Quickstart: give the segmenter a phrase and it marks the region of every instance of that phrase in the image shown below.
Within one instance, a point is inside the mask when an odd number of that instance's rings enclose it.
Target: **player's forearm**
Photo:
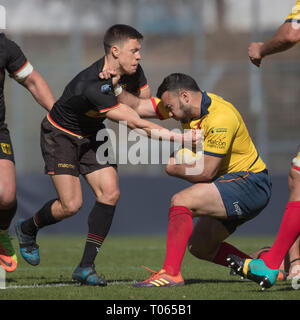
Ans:
[[[140,104],[140,98],[137,97],[131,94],[125,90],[124,91],[123,89],[121,94],[117,96],[118,101],[123,104],[125,104],[129,106],[136,111],[137,111],[138,108]]]
[[[192,164],[168,164],[166,167],[166,171],[168,175],[183,179],[192,183],[209,182],[213,181],[214,175],[209,173],[206,170],[205,171],[201,162],[196,161]]]
[[[150,99],[152,96],[150,87],[148,85],[148,87],[144,89],[141,92],[140,90],[139,98],[142,99]]]
[[[274,36],[261,47],[260,52],[262,58],[266,56],[285,51],[293,47],[300,39],[300,34],[298,30],[293,29],[292,25],[289,23],[284,23],[278,30]]]
[[[141,118],[157,118],[157,115],[153,106],[152,100],[149,98],[143,98],[137,97],[123,90],[123,91],[118,97],[118,101],[127,105],[131,107],[131,109],[135,110]]]
[[[132,129],[137,129],[142,131],[139,132],[143,133],[143,132],[150,138],[156,139],[159,140],[168,140],[174,142],[174,141],[182,143],[186,142],[185,141],[184,137],[185,138],[184,134],[176,132],[171,131],[156,124],[152,122],[142,119],[138,119],[129,124],[128,122],[128,126]]]
[[[50,111],[53,106],[54,102],[55,104],[55,99],[48,85],[41,75],[39,75],[36,71],[35,74],[29,76],[23,83],[23,84],[31,93],[36,101],[44,108],[48,111]]]
[[[173,154],[170,158],[168,163],[166,167],[166,171],[168,175],[180,178],[188,181],[192,183],[211,182],[216,176],[219,170],[222,159],[211,156],[205,155],[200,156],[200,158],[196,158],[194,162],[190,163],[182,163],[182,158],[180,163],[176,162],[176,158]]]
[[[271,40],[265,44],[261,47],[261,57],[263,58],[266,56],[285,51],[293,47],[296,43],[294,43],[286,39],[281,38],[279,39],[275,39]]]

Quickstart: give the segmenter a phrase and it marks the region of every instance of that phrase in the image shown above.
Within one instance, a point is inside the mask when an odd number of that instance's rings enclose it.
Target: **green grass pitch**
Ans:
[[[182,266],[182,274],[186,282],[185,286],[181,287],[161,288],[134,288],[130,285],[135,281],[144,280],[149,276],[149,272],[140,266],[144,265],[154,270],[159,270],[162,266],[164,260],[166,244],[166,237],[160,236],[108,236],[96,260],[96,269],[99,275],[103,274],[108,282],[108,287],[96,287],[82,286],[75,284],[70,280],[72,272],[81,258],[85,242],[85,236],[56,235],[52,236],[39,235],[38,242],[40,248],[41,264],[36,267],[32,267],[23,260],[18,253],[19,266],[14,273],[6,273],[6,289],[0,291],[0,300],[109,300],[179,300],[183,301],[198,300],[295,300],[300,298],[300,290],[293,289],[290,281],[278,283],[270,289],[261,292],[258,285],[247,280],[242,280],[237,276],[231,276],[228,268],[223,267],[197,259],[186,252]],[[274,238],[270,237],[231,237],[228,241],[248,253],[252,252],[262,247],[273,243]],[[18,249],[17,242],[13,240],[16,249]]]

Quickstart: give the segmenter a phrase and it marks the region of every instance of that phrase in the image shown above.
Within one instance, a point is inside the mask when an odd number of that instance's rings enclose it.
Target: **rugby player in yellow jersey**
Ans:
[[[270,250],[260,255],[260,259],[256,259],[251,261],[247,259],[245,261],[235,257],[231,257],[234,269],[244,270],[244,275],[260,284],[264,288],[270,287],[275,283],[278,270],[287,253],[289,256],[289,279],[300,275],[300,240],[299,236],[300,232],[300,148],[298,148],[298,155],[292,162],[292,166],[290,170],[288,183],[290,192],[288,201],[276,240]],[[251,62],[258,67],[260,66],[263,58],[270,55],[285,51],[291,48],[300,41],[300,0],[297,0],[291,12],[287,17],[285,21],[279,28],[275,34],[267,42],[255,42],[250,44],[248,52]]]
[[[172,74],[165,78],[157,93],[158,98],[146,99],[139,99],[123,91],[119,96],[119,100],[135,109],[141,117],[149,118],[157,116],[161,119],[173,118],[181,122],[183,128],[196,128],[204,130],[204,168],[202,173],[187,175],[187,170],[197,164],[176,164],[172,155],[166,168],[169,175],[182,178],[192,182],[192,186],[174,195],[171,201],[167,239],[167,251],[164,264],[160,272],[154,272],[148,280],[133,284],[137,287],[153,287],[183,285],[184,281],[180,272],[181,264],[187,245],[193,256],[225,266],[228,264],[226,260],[228,254],[234,254],[242,258],[250,257],[224,241],[240,225],[258,215],[267,204],[271,194],[271,182],[266,169],[266,165],[259,156],[249,135],[242,117],[232,104],[215,95],[201,91],[194,79],[184,74]],[[193,217],[198,217],[198,222],[193,231]]]

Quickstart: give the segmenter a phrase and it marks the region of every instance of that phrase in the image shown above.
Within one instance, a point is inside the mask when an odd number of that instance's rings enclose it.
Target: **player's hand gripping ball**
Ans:
[[[174,156],[176,164],[192,164],[196,161],[200,160],[202,157],[203,153],[202,151],[198,151],[197,153],[194,152],[190,149],[186,148],[182,148],[175,151]]]

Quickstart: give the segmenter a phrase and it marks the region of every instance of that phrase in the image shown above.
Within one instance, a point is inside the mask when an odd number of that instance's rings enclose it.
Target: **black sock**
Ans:
[[[26,220],[22,223],[21,228],[22,232],[28,235],[32,236],[36,236],[38,230],[45,226],[54,224],[58,222],[59,221],[55,219],[52,214],[51,208],[52,204],[58,199],[52,199],[45,204],[34,216]]]
[[[9,228],[11,222],[14,217],[17,210],[17,200],[12,208],[8,209],[4,209],[0,210],[0,228],[1,230],[5,230]]]
[[[99,251],[102,244],[110,229],[112,222],[116,206],[114,206],[98,202],[96,202],[92,210],[89,215],[88,220],[88,234],[87,238],[84,253],[80,265],[82,267],[88,267],[93,265],[97,254]]]

